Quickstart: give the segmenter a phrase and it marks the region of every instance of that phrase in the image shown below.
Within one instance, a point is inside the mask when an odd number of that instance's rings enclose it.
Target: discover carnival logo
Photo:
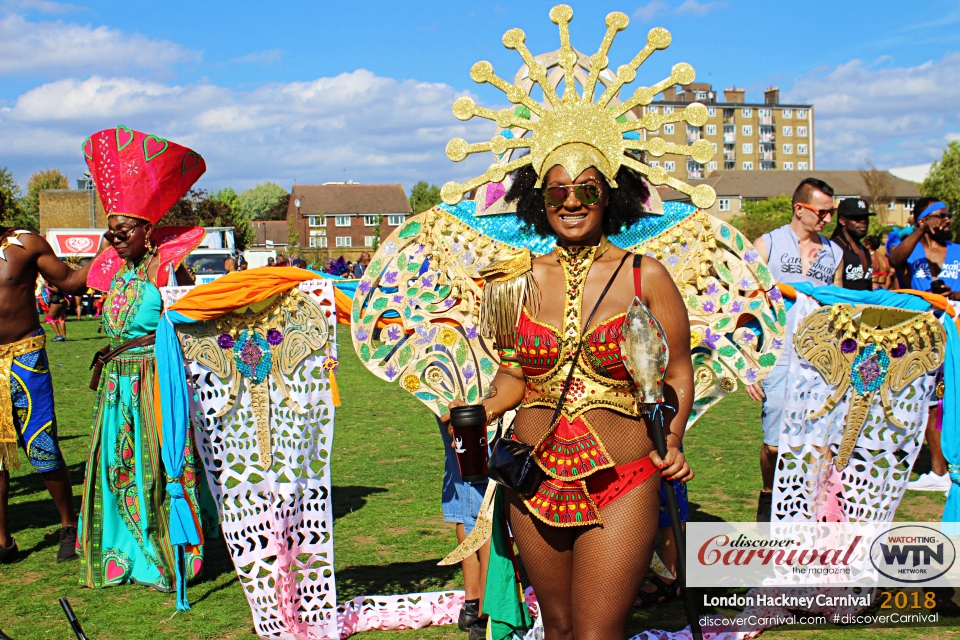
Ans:
[[[855,536],[849,544],[838,548],[813,548],[806,546],[799,540],[789,538],[773,539],[752,536],[742,533],[735,535],[720,534],[709,539],[700,546],[698,558],[700,566],[711,566],[719,563],[726,566],[771,565],[781,567],[846,567],[859,558],[857,551],[863,536]]]
[[[906,525],[892,528],[879,536],[872,543],[870,551],[870,560],[876,570],[885,577],[904,583],[921,583],[933,581],[949,572],[956,559],[956,549],[952,540],[936,529],[930,527],[917,525]]]

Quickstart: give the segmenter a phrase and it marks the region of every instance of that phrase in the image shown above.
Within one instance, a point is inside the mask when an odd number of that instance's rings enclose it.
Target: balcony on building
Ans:
[[[774,152],[771,150],[759,150],[759,160],[773,162],[775,159]]]
[[[761,171],[770,170],[775,170],[775,163],[773,162],[761,161],[759,167]]]

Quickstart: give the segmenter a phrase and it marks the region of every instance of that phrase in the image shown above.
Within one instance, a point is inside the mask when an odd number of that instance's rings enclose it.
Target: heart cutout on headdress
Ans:
[[[185,174],[197,166],[202,159],[200,155],[192,151],[188,151],[184,156],[182,162],[181,175]]]
[[[151,135],[145,137],[143,144],[144,155],[147,162],[148,162],[165,152],[169,145],[168,141],[156,136]]]
[[[87,137],[84,141],[82,145],[82,149],[84,156],[88,159],[93,159],[93,145],[91,137]]]
[[[121,151],[134,141],[135,135],[130,129],[120,124],[116,129],[115,133],[118,152]]]

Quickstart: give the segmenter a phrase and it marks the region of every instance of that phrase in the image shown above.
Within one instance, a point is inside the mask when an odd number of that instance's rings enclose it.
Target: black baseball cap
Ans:
[[[847,198],[840,201],[837,210],[837,217],[855,218],[856,217],[864,217],[876,215],[870,208],[869,203],[861,198]]]

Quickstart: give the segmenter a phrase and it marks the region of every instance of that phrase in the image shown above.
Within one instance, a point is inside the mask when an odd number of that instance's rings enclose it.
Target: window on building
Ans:
[[[714,142],[712,143],[714,154],[716,154],[718,150],[718,146],[716,142]]]
[[[309,227],[322,227],[326,225],[325,216],[319,215],[312,215],[308,217],[308,221]]]
[[[657,114],[659,110],[657,106],[649,106],[648,109],[648,113],[655,114]]]
[[[807,111],[804,109],[801,109],[797,110],[797,118],[801,119],[805,119],[807,116]]]
[[[376,236],[365,236],[364,239],[364,246],[367,247],[373,247],[376,240]]]
[[[716,135],[717,131],[716,125],[706,125],[706,134],[709,135]]]
[[[752,117],[752,108],[742,108],[741,111],[741,115],[744,117]]]
[[[650,161],[648,164],[652,167],[658,167],[660,166],[660,162],[655,160],[654,161]]]
[[[894,200],[890,200],[892,201],[888,202],[888,210],[894,210],[896,207],[896,201]]]
[[[793,115],[793,113],[792,109],[783,109],[782,112],[782,117],[785,119],[792,119]]]
[[[798,162],[797,166],[797,170],[801,171],[805,171],[809,169],[809,166],[808,162]]]
[[[714,107],[708,107],[708,116],[711,117],[715,117],[716,115],[716,108]]]
[[[797,153],[800,154],[807,154],[808,150],[808,148],[806,144],[798,144],[797,147]]]
[[[350,216],[345,215],[343,216],[339,215],[335,217],[335,226],[340,227],[350,227],[351,223]]]
[[[743,170],[753,170],[754,168],[754,163],[752,162],[743,162],[742,165]]]
[[[348,236],[339,236],[335,238],[336,247],[352,247],[352,238]]]
[[[797,129],[797,136],[802,137],[806,137],[807,135],[807,127],[805,126],[798,126]]]
[[[730,212],[730,199],[726,198],[720,198],[718,201],[719,207],[719,211],[724,212]]]
[[[782,169],[788,171],[792,171],[794,168],[794,163],[792,162],[785,162],[784,161]]]
[[[712,162],[707,163],[707,167],[708,171],[716,171],[719,164],[715,161],[710,161]]]
[[[743,143],[742,146],[742,152],[745,154],[752,154],[753,152],[753,147],[752,143]]]
[[[772,110],[768,109],[758,109],[758,116],[761,117],[771,117],[772,115]]]
[[[916,204],[916,199],[907,199],[903,201],[903,205],[904,209],[911,210],[913,210]]]
[[[377,226],[377,215],[363,215],[364,226]]]
[[[792,137],[793,133],[793,127],[791,126],[783,126],[782,129],[782,135],[786,137]]]
[[[670,106],[665,106],[663,111],[664,115],[669,115],[674,113],[674,108]]]
[[[665,124],[664,127],[664,134],[669,135],[670,135],[674,134],[675,130],[674,124]]]
[[[702,91],[698,91],[694,94],[696,95],[696,100],[701,101],[706,99],[706,92]]]
[[[664,167],[667,172],[671,172],[675,171],[676,167],[675,166],[675,161],[665,161],[664,163]]]
[[[319,236],[311,235],[309,239],[309,248],[327,248],[327,236]]]
[[[743,136],[751,136],[752,134],[752,126],[750,125],[742,125],[741,131]]]
[[[785,155],[788,155],[793,154],[793,144],[783,144],[782,146],[782,150]]]
[[[398,226],[402,224],[404,220],[405,216],[401,214],[402,215],[388,215],[388,226]]]

